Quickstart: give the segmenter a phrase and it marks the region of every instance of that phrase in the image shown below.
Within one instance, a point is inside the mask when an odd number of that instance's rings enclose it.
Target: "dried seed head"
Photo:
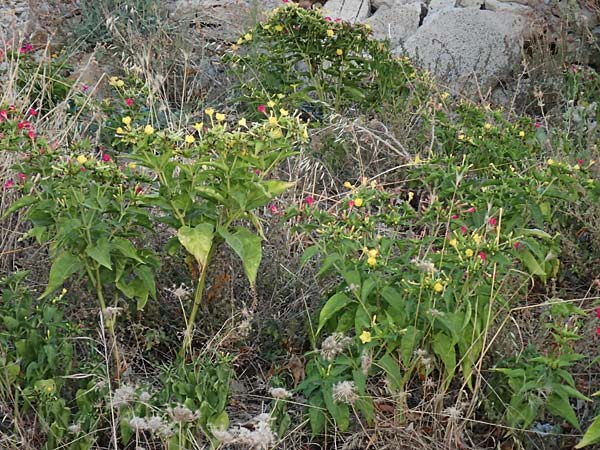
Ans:
[[[328,361],[332,361],[336,356],[344,351],[353,340],[342,333],[336,332],[326,338],[321,345],[320,353],[323,358]]]
[[[345,381],[334,384],[332,394],[334,401],[347,404],[352,406],[358,398],[356,391],[356,387],[353,381]]]

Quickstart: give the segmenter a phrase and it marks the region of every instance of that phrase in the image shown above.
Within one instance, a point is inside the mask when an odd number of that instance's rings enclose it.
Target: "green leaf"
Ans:
[[[300,264],[301,268],[305,266],[307,262],[320,252],[320,247],[316,245],[315,245],[308,247],[303,253],[300,259]]]
[[[521,261],[532,275],[537,275],[543,278],[545,278],[547,274],[529,250],[523,250],[519,252],[518,256]]]
[[[112,265],[111,261],[110,250],[111,246],[106,238],[100,238],[94,246],[88,246],[86,249],[86,254],[100,264],[110,270],[112,270]]]
[[[380,359],[377,364],[384,370],[387,376],[389,383],[390,388],[396,392],[402,391],[403,387],[401,372],[401,369],[399,365],[397,360],[388,353],[381,358]]]
[[[62,285],[65,280],[82,268],[79,258],[71,254],[64,252],[57,257],[51,267],[49,277],[48,284],[45,290],[38,299],[40,300],[46,297]]]
[[[578,449],[600,442],[600,416],[597,416],[594,421],[586,431],[582,439],[574,448]]]
[[[192,227],[184,226],[179,229],[177,233],[178,239],[187,251],[194,256],[199,265],[201,270],[203,269],[206,264],[213,242],[214,230],[214,226],[209,223],[202,223],[193,228]]]
[[[136,247],[128,240],[124,238],[119,237],[115,237],[111,242],[111,247],[116,250],[124,256],[139,262],[142,263],[144,262],[138,255]]]
[[[319,318],[319,325],[317,331],[317,335],[320,332],[329,319],[333,318],[333,315],[353,301],[345,294],[340,292],[330,297],[321,310]]]
[[[433,352],[442,359],[446,370],[446,378],[445,383],[447,387],[451,381],[456,368],[455,342],[450,337],[443,333],[437,333],[433,341]]]
[[[245,228],[239,228],[233,235],[223,228],[219,227],[218,232],[241,259],[247,277],[251,285],[254,286],[256,281],[258,271],[262,257],[261,238],[257,235]]]
[[[5,211],[2,215],[1,219],[4,219],[11,214],[20,209],[32,205],[38,201],[37,197],[31,195],[27,195],[18,199],[11,204]]]
[[[156,286],[153,271],[147,266],[139,266],[134,269],[134,272],[140,280],[141,280],[153,299],[156,299]]]
[[[229,426],[229,419],[226,411],[223,411],[219,414],[211,416],[208,420],[208,424],[214,429],[219,430],[227,430]]]
[[[272,197],[278,196],[292,187],[297,183],[293,182],[288,182],[277,180],[269,180],[263,183],[266,190]]]
[[[564,418],[568,422],[575,428],[580,431],[581,429],[575,413],[569,402],[567,398],[557,395],[552,394],[546,404],[548,411],[555,416]]]
[[[324,406],[322,396],[319,394],[309,397],[309,403],[308,414],[310,422],[312,436],[314,437],[321,433],[324,428],[326,421],[326,416],[322,406]]]
[[[407,327],[403,337],[401,341],[400,348],[401,353],[403,362],[405,366],[408,366],[410,363],[414,349],[415,348],[419,333],[416,327],[411,325]]]

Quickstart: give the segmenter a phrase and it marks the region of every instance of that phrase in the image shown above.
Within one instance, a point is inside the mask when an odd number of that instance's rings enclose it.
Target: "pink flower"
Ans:
[[[583,159],[579,159],[578,162],[579,165],[583,165],[584,161]]]
[[[33,116],[37,116],[38,112],[35,108],[30,108],[29,111],[29,115]]]
[[[0,113],[0,122],[1,122],[8,119],[7,114],[8,114],[6,110],[1,110]]]
[[[134,102],[133,99],[129,98],[125,99],[125,104],[129,107],[133,106]]]
[[[496,227],[497,223],[497,219],[493,217],[488,220],[488,224],[492,227]]]
[[[266,111],[266,106],[261,104],[257,108],[258,112],[263,113],[267,112]]]
[[[26,180],[26,175],[23,173],[18,173],[17,176],[18,179],[23,182]]]
[[[35,138],[35,132],[32,130],[31,129],[28,133],[28,137],[32,140],[36,139]]]
[[[451,216],[451,219],[454,220],[458,219],[460,217],[456,214],[455,214]]]
[[[80,166],[80,171],[82,172],[86,171],[86,168],[84,166]]]
[[[135,194],[138,195],[142,194],[143,193],[143,189],[139,186],[136,186],[135,189]]]
[[[538,129],[541,127],[541,123],[538,121],[536,121],[535,124],[535,128]]]
[[[469,213],[474,213],[476,211],[475,207],[471,207],[467,209],[466,212]]]
[[[518,241],[516,241],[513,246],[515,250],[516,248],[517,250],[521,247],[521,243]]]
[[[31,43],[27,43],[21,47],[19,51],[21,54],[25,54],[31,52],[33,49],[33,47]]]
[[[323,19],[326,21],[331,21],[332,20],[331,17],[327,16]]]
[[[18,129],[22,130],[23,129],[28,129],[30,128],[30,124],[29,122],[25,120],[26,121],[19,121],[17,125]]]
[[[109,154],[107,153],[103,153],[102,155],[102,159],[104,162],[108,162],[111,161],[111,158]]]
[[[290,1],[288,0],[282,0],[284,4],[285,3],[288,3]]]
[[[486,261],[487,260],[487,256],[482,250],[479,254],[479,256],[482,261]]]
[[[596,313],[597,311],[597,318],[600,319],[600,308],[597,308]]]
[[[13,187],[14,185],[14,181],[11,179],[9,179],[9,180],[5,182],[4,187],[5,189],[9,189]]]
[[[312,206],[314,202],[314,200],[312,196],[307,196],[305,200],[305,202],[309,205],[307,206]]]
[[[353,200],[350,200],[348,204],[348,208],[351,209],[353,208],[355,204]]]
[[[340,18],[336,18],[335,21],[337,23],[339,23],[343,20]]]
[[[88,91],[89,87],[88,85],[84,84],[82,84],[81,87],[81,91],[84,92],[84,93]]]
[[[259,175],[260,177],[261,171],[260,169],[256,169],[255,172],[255,173],[258,177]]]
[[[269,208],[269,209],[272,214],[276,214],[278,213],[278,209],[276,205],[275,204],[271,204]]]
[[[468,230],[467,229],[465,226],[461,226],[461,229],[460,227],[461,232],[463,235],[466,234]]]

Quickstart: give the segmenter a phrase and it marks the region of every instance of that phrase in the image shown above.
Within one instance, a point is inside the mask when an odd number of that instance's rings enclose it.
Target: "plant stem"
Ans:
[[[186,329],[183,340],[182,346],[180,350],[180,356],[183,360],[186,352],[191,343],[192,339],[193,330],[196,318],[202,299],[206,282],[206,278],[208,270],[214,251],[217,246],[217,242],[213,241],[207,257],[206,262],[201,269],[200,277],[195,292],[193,305],[187,323]]]

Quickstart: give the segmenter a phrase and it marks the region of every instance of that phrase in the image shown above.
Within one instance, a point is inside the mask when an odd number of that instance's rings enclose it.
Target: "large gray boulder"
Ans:
[[[398,46],[410,36],[416,32],[419,26],[422,7],[420,3],[405,4],[407,5],[389,6],[385,5],[380,7],[373,15],[367,18],[364,22],[372,26],[374,38],[382,40],[389,39],[392,47]]]
[[[526,20],[520,15],[500,11],[496,12],[467,8],[456,8],[440,11],[428,20],[396,50],[399,54],[404,50],[420,65],[436,74],[439,78],[447,82],[454,88],[472,90],[480,87],[485,91],[495,85],[509,74],[515,63],[519,61],[520,49],[520,41],[526,29]]]
[[[364,20],[369,16],[371,8],[370,0],[328,0],[323,9],[323,14],[334,19],[341,18],[341,19],[352,23],[365,21]]]

